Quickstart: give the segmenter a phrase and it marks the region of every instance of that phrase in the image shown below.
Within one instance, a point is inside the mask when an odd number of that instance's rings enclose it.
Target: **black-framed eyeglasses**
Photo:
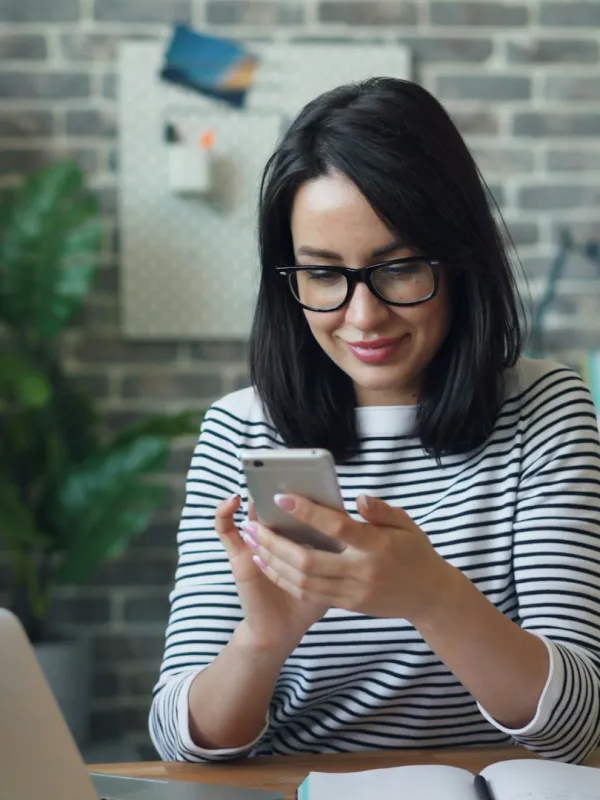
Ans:
[[[364,282],[373,294],[384,303],[394,306],[415,306],[431,300],[438,293],[440,261],[419,256],[392,260],[358,269],[339,266],[323,266],[309,265],[276,267],[278,273],[287,278],[293,295],[304,309],[319,312],[337,311],[350,301],[357,284]]]

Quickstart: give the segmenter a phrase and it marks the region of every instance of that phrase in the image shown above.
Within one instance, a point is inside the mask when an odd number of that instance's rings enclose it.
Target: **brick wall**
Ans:
[[[578,236],[600,235],[600,0],[517,0],[505,2],[426,0],[156,0],[2,0],[0,8],[0,182],[8,185],[36,166],[58,156],[72,155],[82,164],[102,199],[105,232],[101,275],[81,324],[69,334],[65,353],[69,369],[96,395],[110,423],[116,425],[153,409],[207,402],[245,382],[244,343],[130,343],[120,339],[118,286],[119,240],[115,211],[118,168],[115,143],[116,95],[115,52],[122,37],[166,37],[171,21],[180,20],[228,36],[285,40],[318,38],[398,41],[413,48],[416,78],[440,98],[457,119],[507,219],[534,290],[553,253],[557,227],[567,222]],[[169,476],[173,486],[169,502],[150,529],[120,561],[103,566],[87,586],[63,593],[56,603],[55,618],[73,622],[93,634],[96,648],[94,737],[101,740],[124,732],[151,757],[145,730],[149,696],[158,666],[174,564],[176,523],[191,446],[189,442],[174,452]],[[599,340],[597,287],[580,283],[586,265],[574,263],[558,303],[556,341],[590,345]],[[0,572],[0,591],[7,575]]]

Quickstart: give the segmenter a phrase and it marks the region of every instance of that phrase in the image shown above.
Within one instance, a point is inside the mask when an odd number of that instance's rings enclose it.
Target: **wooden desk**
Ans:
[[[310,771],[341,772],[417,764],[439,764],[456,766],[477,773],[486,766],[497,761],[536,757],[522,747],[508,747],[402,751],[379,751],[328,755],[262,757],[233,762],[214,764],[195,764],[164,762],[147,762],[88,766],[89,771],[110,773],[130,777],[144,777],[199,782],[268,790],[282,793],[292,800],[296,797],[296,790]],[[600,750],[594,753],[585,764],[600,768]]]

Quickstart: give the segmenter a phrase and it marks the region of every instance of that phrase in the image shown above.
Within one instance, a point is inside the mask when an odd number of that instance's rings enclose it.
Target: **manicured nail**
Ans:
[[[371,498],[369,496],[362,494],[357,499],[357,505],[362,506],[364,510],[369,510],[372,506]]]
[[[258,548],[258,541],[257,537],[258,533],[258,528],[255,522],[248,521],[244,521],[241,526],[243,533],[243,538],[246,543],[252,548]]]
[[[267,570],[267,565],[265,561],[259,556],[254,554],[253,559],[254,563],[263,571]]]
[[[291,512],[295,510],[297,504],[295,499],[293,497],[283,494],[275,494],[274,499],[275,503],[282,509],[288,512]]]

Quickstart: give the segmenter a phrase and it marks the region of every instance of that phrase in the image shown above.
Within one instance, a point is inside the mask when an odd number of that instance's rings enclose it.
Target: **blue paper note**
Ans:
[[[220,100],[238,108],[244,106],[248,91],[253,87],[259,60],[239,43],[217,37],[199,33],[184,25],[176,25],[165,55],[165,63],[161,71],[161,77],[165,80]]]

